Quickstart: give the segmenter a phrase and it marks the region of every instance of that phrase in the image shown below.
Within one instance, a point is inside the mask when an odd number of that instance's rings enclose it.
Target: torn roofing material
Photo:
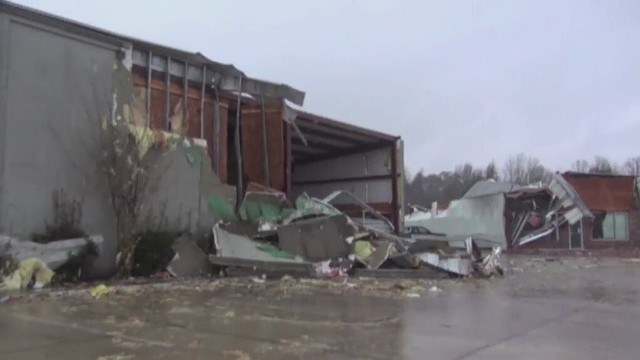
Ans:
[[[252,78],[243,78],[241,82],[239,76],[222,78],[218,85],[221,90],[233,92],[238,92],[251,95],[258,101],[263,97],[274,99],[284,99],[300,106],[304,105],[305,93],[290,86],[285,84],[278,84],[263,80],[260,80]]]
[[[423,253],[418,256],[424,263],[439,269],[441,269],[454,274],[462,276],[467,276],[471,274],[472,270],[471,260],[467,258],[451,257],[442,257],[436,253]]]
[[[465,198],[452,201],[445,216],[433,218],[415,220],[407,219],[406,226],[422,226],[433,232],[445,234],[451,237],[460,237],[465,238],[470,236],[483,240],[478,242],[481,247],[488,247],[499,246],[506,247],[505,223],[504,219],[505,197],[503,194],[496,194],[473,198]],[[457,244],[452,244],[452,246],[460,246]]]
[[[568,209],[574,206],[581,212],[583,216],[589,217],[593,218],[593,215],[582,199],[575,190],[572,185],[567,182],[561,174],[555,173],[549,185],[549,188],[553,194],[559,201],[559,206],[561,206]]]
[[[488,195],[505,194],[509,193],[527,191],[539,191],[541,188],[530,186],[526,186],[518,185],[506,182],[502,182],[487,180],[483,180],[475,183],[463,196],[463,198],[473,198],[480,197]]]
[[[377,226],[388,232],[393,232],[395,229],[393,225],[390,220],[385,217],[365,202],[349,192],[344,190],[337,190],[330,194],[322,200],[324,203],[331,204],[335,202],[338,198],[347,199],[349,203],[355,204],[361,208],[365,212],[385,224],[381,227]],[[363,225],[368,225],[363,221],[361,221]],[[359,221],[359,219],[354,219],[355,221]]]
[[[617,176],[593,174],[585,174],[570,172],[566,172],[562,176],[572,187],[589,209],[597,211],[628,211],[637,208],[636,197],[634,189],[636,178],[632,176]]]

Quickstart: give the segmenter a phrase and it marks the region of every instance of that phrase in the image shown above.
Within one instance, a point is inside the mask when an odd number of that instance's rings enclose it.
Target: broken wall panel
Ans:
[[[265,184],[264,163],[262,114],[260,106],[252,106],[243,105],[241,116],[242,147],[243,167],[245,179],[243,179],[246,183],[253,182],[266,185],[281,191],[286,191],[285,175],[286,171],[285,156],[285,132],[281,106],[276,106],[270,105],[265,108],[266,123],[267,147],[270,184]]]
[[[292,254],[301,256],[305,259],[313,261],[321,261],[329,259],[345,258],[349,255],[350,249],[346,239],[354,235],[354,228],[348,224],[347,216],[341,215],[334,216],[302,220],[286,225],[279,226],[277,230],[280,248],[285,251]]]
[[[171,77],[169,91],[170,102],[169,107],[169,120],[174,128],[179,127],[182,135],[195,138],[203,138],[207,141],[209,156],[220,164],[218,175],[223,183],[227,178],[227,136],[226,138],[228,103],[223,99],[220,103],[220,153],[216,155],[215,118],[215,97],[210,88],[205,87],[204,111],[202,129],[204,134],[201,134],[202,89],[200,84],[194,82],[188,84],[187,93],[187,111],[183,108],[185,95],[183,90],[184,86],[183,79],[176,77]],[[139,105],[143,105],[146,113],[147,88],[150,87],[150,126],[154,129],[168,130],[170,125],[167,124],[166,87],[166,79],[163,74],[153,73],[150,84],[148,84],[146,69],[141,67],[134,66],[132,73],[133,82]]]

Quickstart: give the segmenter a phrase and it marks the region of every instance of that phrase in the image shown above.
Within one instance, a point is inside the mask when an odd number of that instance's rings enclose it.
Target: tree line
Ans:
[[[498,181],[503,181],[519,185],[524,185],[550,181],[553,171],[546,167],[535,157],[521,153],[510,157],[506,160],[502,167],[498,167],[494,160],[484,167],[475,167],[471,164],[467,163],[456,166],[453,171],[444,171],[439,173],[425,174],[423,170],[414,175],[407,171],[405,173],[405,203],[429,207],[433,201],[446,202],[461,198],[477,181],[492,179]],[[605,174],[624,174],[640,177],[640,156],[632,157],[620,164],[601,156],[597,156],[592,160],[578,160],[573,162],[569,170],[582,173]]]

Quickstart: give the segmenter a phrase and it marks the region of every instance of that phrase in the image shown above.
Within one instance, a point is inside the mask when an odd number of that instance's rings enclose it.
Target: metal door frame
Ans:
[[[569,224],[569,249],[576,249],[583,250],[584,248],[584,233],[583,222],[581,218],[579,221],[579,226],[580,232],[579,230],[580,236],[580,248],[574,248],[572,242],[573,232],[573,228],[572,230],[573,225]]]

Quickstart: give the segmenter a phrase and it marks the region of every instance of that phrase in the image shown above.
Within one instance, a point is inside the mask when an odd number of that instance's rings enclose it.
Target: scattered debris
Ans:
[[[406,297],[411,298],[419,298],[421,297],[420,294],[416,293],[408,293],[407,292]]]
[[[225,359],[242,360],[250,360],[251,358],[248,354],[242,351],[238,350],[226,350],[222,352]]]
[[[30,288],[39,289],[49,284],[53,277],[54,273],[40,258],[28,258],[20,262],[17,269],[7,276],[5,277],[4,281],[0,286],[0,288],[4,288],[10,290],[22,290]]]
[[[445,271],[450,273],[462,276],[467,276],[471,274],[472,268],[470,259],[458,257],[441,258],[439,253],[424,253],[419,256],[425,263],[429,265]]]
[[[277,230],[279,245],[281,249],[289,253],[300,256],[310,261],[321,261],[329,259],[344,258],[350,253],[349,245],[346,239],[353,236],[354,228],[348,224],[348,218],[343,215],[337,215],[333,216],[326,216],[297,221],[283,226],[279,226]]]
[[[98,359],[99,360],[129,360],[134,359],[134,355],[124,354],[119,354],[115,355],[100,356]]]
[[[110,292],[109,288],[105,285],[101,284],[91,289],[90,292],[91,296],[95,298],[100,298],[105,295],[106,295]]]
[[[88,246],[94,246],[99,253],[102,246],[103,240],[102,236],[90,236],[86,238],[64,240],[51,242],[46,244],[41,244],[30,241],[22,240],[6,236],[0,235],[0,255],[6,254],[17,262],[30,258],[39,258],[52,270],[56,270],[67,262],[73,257],[78,255]]]
[[[66,264],[80,256],[87,254],[98,256],[103,240],[101,236],[93,236],[86,238],[55,241],[44,244],[20,240],[16,238],[0,235],[0,287],[12,290],[39,289],[51,283],[56,270],[61,268]]]
[[[266,275],[263,274],[262,277],[252,277],[251,280],[255,283],[265,283],[266,281]]]
[[[267,188],[258,188],[254,183],[247,192],[240,215],[244,223],[217,223],[212,230],[216,253],[209,256],[210,262],[224,268],[243,268],[251,271],[296,273],[323,278],[353,275],[371,270],[370,276],[382,276],[386,273],[396,276],[408,276],[408,272],[396,272],[402,268],[422,277],[439,277],[438,272],[454,276],[492,275],[499,266],[499,250],[483,258],[475,237],[457,238],[439,234],[427,239],[396,236],[390,222],[365,203],[348,192],[338,191],[321,200],[304,194],[298,197],[293,209],[282,192]],[[355,204],[372,217],[373,221],[364,221],[349,217],[330,203],[340,197],[345,198],[351,204]],[[463,248],[452,247],[451,243],[461,243]]]
[[[491,251],[493,252],[482,260],[481,269],[482,273],[487,276],[498,275],[502,276],[504,273],[499,263],[499,260],[501,252],[501,247],[496,247]]]
[[[433,286],[428,290],[431,292],[440,292],[443,290],[437,286],[433,285],[435,286]]]
[[[177,240],[172,249],[175,251],[175,256],[167,267],[167,271],[174,276],[196,276],[201,275],[207,263],[207,256],[198,246],[195,242],[184,236]]]

